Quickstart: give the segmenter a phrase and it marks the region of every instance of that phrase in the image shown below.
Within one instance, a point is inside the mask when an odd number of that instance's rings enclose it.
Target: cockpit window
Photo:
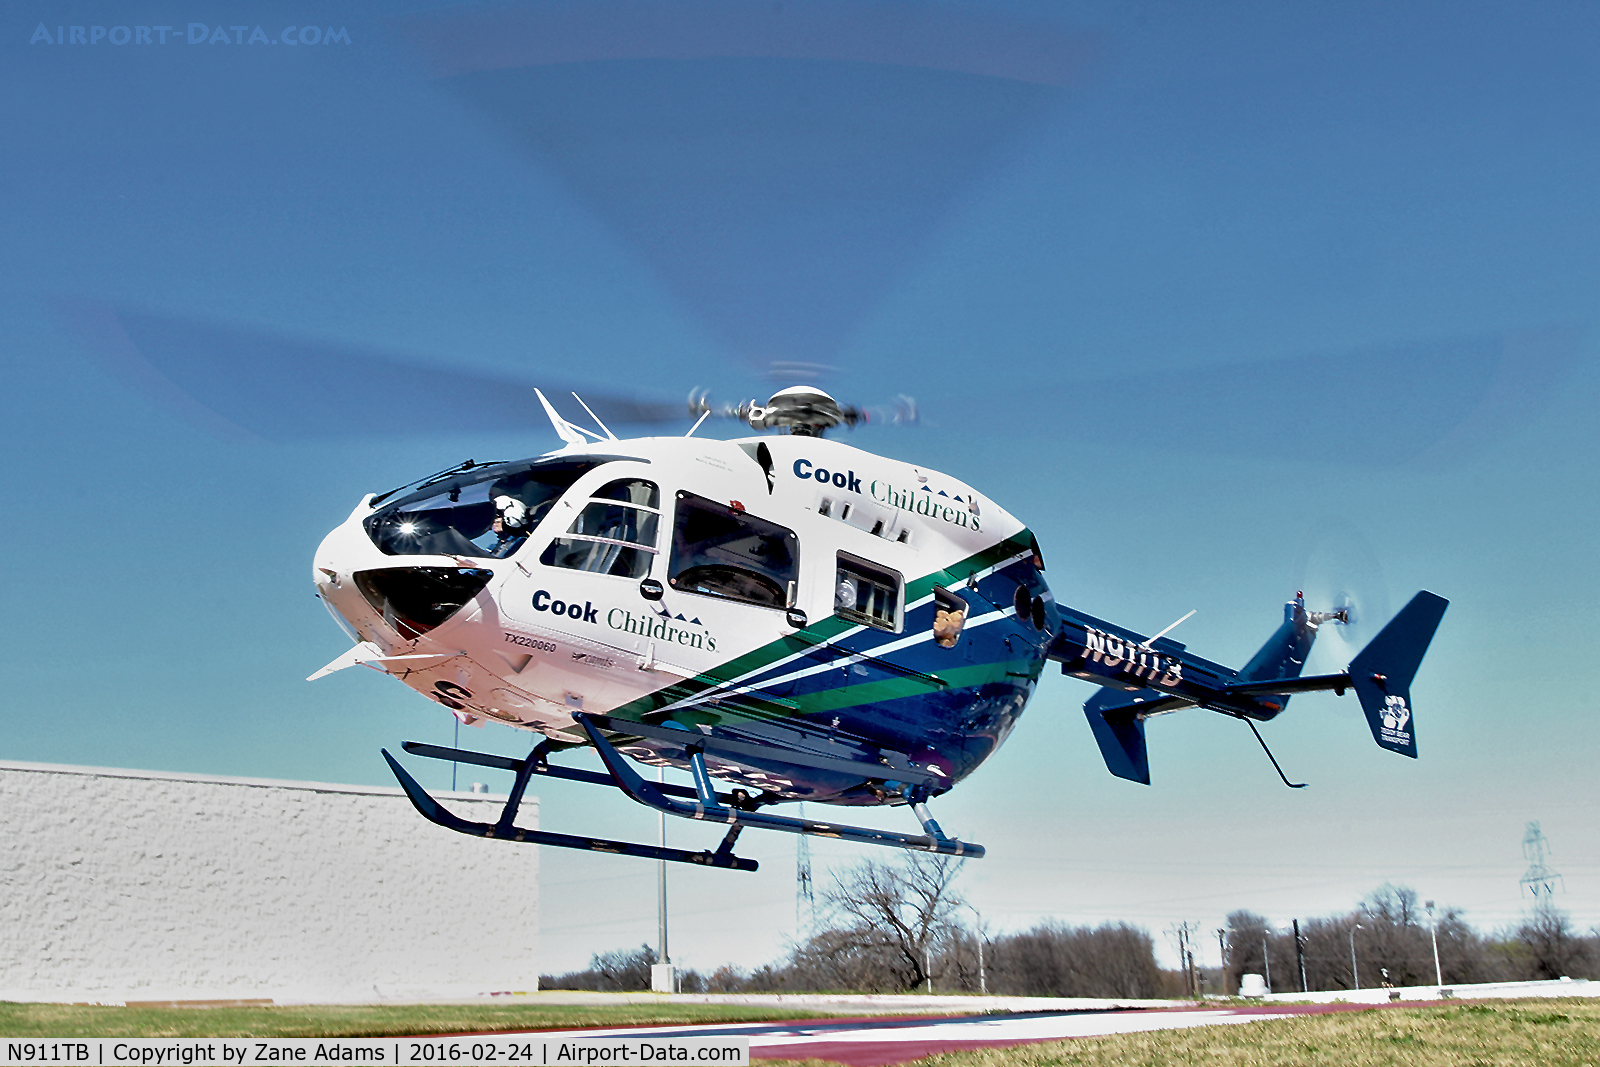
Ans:
[[[579,478],[605,461],[598,459],[553,459],[530,461],[486,467],[452,477],[389,504],[365,520],[366,529],[376,545],[387,555],[452,555],[503,559],[516,551],[562,493]]]
[[[746,514],[741,510],[684,492],[678,492],[668,584],[677,589],[779,608],[793,606],[798,572],[798,547],[796,535],[791,530]]]
[[[657,530],[659,514],[659,492],[655,483],[637,479],[623,479],[608,483],[594,493],[564,536],[554,539],[539,559],[544,565],[631,578],[647,576],[657,549]]]

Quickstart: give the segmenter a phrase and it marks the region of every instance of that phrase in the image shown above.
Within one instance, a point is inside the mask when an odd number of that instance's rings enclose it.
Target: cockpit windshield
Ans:
[[[502,559],[515,552],[564,491],[583,475],[607,460],[595,458],[526,461],[483,467],[445,479],[388,504],[365,520],[365,526],[374,543],[387,555],[453,555]]]

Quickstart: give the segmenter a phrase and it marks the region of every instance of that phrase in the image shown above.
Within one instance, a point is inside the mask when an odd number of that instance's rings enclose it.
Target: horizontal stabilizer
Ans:
[[[1333,690],[1341,695],[1350,684],[1349,674],[1338,675],[1296,676],[1232,684],[1225,687],[1225,693],[1231,696],[1250,696],[1288,694],[1328,690]]]
[[[1352,687],[1358,696],[1375,740],[1381,747],[1415,758],[1417,754],[1409,687],[1448,605],[1448,600],[1423,590],[1417,594],[1351,662],[1349,671]]]

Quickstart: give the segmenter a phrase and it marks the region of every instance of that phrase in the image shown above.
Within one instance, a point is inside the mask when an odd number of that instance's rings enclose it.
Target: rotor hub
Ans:
[[[794,435],[816,436],[843,423],[852,426],[865,419],[864,413],[853,407],[843,407],[828,393],[811,386],[793,386],[775,392],[764,406],[751,401],[739,414],[755,429],[784,428]]]

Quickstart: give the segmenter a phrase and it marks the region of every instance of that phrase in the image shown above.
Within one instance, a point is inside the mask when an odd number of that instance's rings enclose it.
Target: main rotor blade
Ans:
[[[293,337],[266,330],[194,321],[146,311],[80,303],[66,308],[70,324],[114,371],[168,409],[219,432],[244,430],[270,440],[399,435],[450,435],[544,427],[548,424],[531,383],[480,370],[422,364],[378,351]],[[651,401],[579,386],[583,399],[600,418],[613,425],[644,425],[686,422],[685,404]],[[560,402],[567,389],[543,378],[538,384]],[[583,421],[575,403],[567,416]]]
[[[1043,382],[1030,386],[1039,402],[1023,406],[1007,400],[1004,412],[989,413],[983,394],[927,398],[923,408],[930,425],[945,421],[958,410],[968,419],[986,418],[1059,444],[1097,444],[1171,454],[1206,454],[1386,467],[1422,457],[1445,458],[1497,438],[1536,415],[1572,372],[1583,333],[1574,327],[1502,333],[1340,355],[1269,359],[1212,366],[1131,371],[1113,376],[1072,366],[1075,375],[1054,388]]]
[[[549,0],[536,4],[471,4],[395,17],[396,29],[415,44],[440,82],[489,118],[629,243],[730,353],[762,353],[800,362],[833,360],[920,258],[947,214],[997,172],[1088,67],[1094,39],[1005,11],[903,0],[811,0],[786,5],[742,0]]]

